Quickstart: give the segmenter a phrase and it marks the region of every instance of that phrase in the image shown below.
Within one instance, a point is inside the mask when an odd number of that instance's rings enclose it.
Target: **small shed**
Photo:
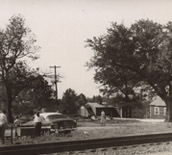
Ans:
[[[128,102],[130,103],[122,102],[116,102],[118,103],[114,103],[114,105],[118,112],[121,118],[132,118],[132,117],[133,113],[132,115],[133,111],[133,103],[131,102],[132,103]]]
[[[82,105],[79,111],[79,114],[84,117],[92,116],[92,115],[96,116],[100,116],[102,111],[104,111],[106,115],[106,116],[115,117],[119,117],[119,115],[116,109],[111,105],[105,104],[101,104],[94,102],[90,102],[88,103],[83,106]]]
[[[81,106],[79,111],[79,115],[83,117],[88,117],[89,115],[88,110],[83,106]]]
[[[150,104],[150,118],[153,119],[165,119],[166,115],[166,105],[164,101],[159,97],[156,97]]]

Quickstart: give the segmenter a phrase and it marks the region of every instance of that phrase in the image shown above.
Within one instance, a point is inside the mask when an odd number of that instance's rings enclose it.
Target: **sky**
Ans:
[[[67,88],[72,88],[78,94],[82,93],[91,98],[94,95],[99,95],[99,86],[101,85],[95,83],[93,78],[95,73],[93,69],[89,70],[85,65],[90,59],[94,53],[89,47],[85,47],[87,39],[91,39],[95,36],[105,35],[107,30],[111,25],[112,22],[122,23],[127,26],[129,26],[140,19],[149,19],[162,24],[166,24],[168,21],[172,21],[172,0],[105,0],[0,0],[0,28],[4,28],[9,22],[10,17],[20,14],[25,18],[26,26],[30,28],[35,35],[37,41],[37,45],[41,47],[39,54],[40,58],[36,61],[31,63],[30,66],[35,67],[39,67],[42,72],[46,72],[48,74],[54,74],[54,70],[49,67],[52,66],[61,66],[57,70],[57,74],[61,75],[60,83],[58,83],[58,95],[60,99]]]

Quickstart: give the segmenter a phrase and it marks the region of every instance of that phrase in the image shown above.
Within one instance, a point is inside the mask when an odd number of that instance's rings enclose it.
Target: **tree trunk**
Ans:
[[[9,123],[13,123],[12,110],[12,94],[10,89],[8,85],[6,85],[7,101],[7,115],[8,121]]]
[[[13,123],[12,110],[12,101],[10,100],[8,100],[7,107],[7,115],[9,123]]]
[[[165,121],[170,122],[172,122],[172,100],[168,99],[165,101],[166,105],[166,117]]]

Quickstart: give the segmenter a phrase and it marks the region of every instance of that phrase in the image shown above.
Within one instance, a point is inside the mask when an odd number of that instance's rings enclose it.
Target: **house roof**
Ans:
[[[95,102],[89,102],[85,105],[92,107],[99,108],[103,108],[104,106]]]
[[[165,102],[159,97],[156,97],[150,104],[150,106],[166,106]]]
[[[101,105],[103,104],[99,104],[95,102],[88,102],[86,105],[86,107],[90,107],[99,108],[103,108],[108,107],[113,108],[113,106],[111,105],[105,104]]]

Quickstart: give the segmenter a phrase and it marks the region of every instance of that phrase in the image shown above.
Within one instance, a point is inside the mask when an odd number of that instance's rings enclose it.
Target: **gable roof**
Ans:
[[[150,106],[166,106],[165,102],[159,97],[156,97],[150,104]]]
[[[92,107],[99,108],[103,108],[104,106],[95,102],[89,102],[85,105]]]
[[[106,107],[111,108],[115,108],[111,105],[105,104],[100,104],[96,102],[89,102],[84,106],[88,107],[101,108],[108,108]]]

